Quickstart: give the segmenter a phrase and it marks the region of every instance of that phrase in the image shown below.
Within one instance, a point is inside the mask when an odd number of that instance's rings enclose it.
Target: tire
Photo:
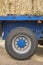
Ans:
[[[27,59],[27,58],[30,58],[35,52],[36,51],[38,44],[37,44],[37,41],[36,38],[33,32],[29,29],[25,27],[18,27],[10,31],[10,33],[8,35],[5,42],[5,47],[8,53],[10,54],[13,58],[16,58],[16,59],[21,59],[21,60]],[[17,41],[15,41],[17,38],[19,39],[20,36],[21,38],[23,37],[26,38],[27,41],[26,44],[28,45],[26,46],[27,48],[25,49],[25,46],[23,48],[21,48],[18,46],[17,49],[16,49],[16,42],[18,43]],[[21,49],[23,49],[22,52]],[[20,49],[18,50],[18,49]],[[24,44],[24,43],[23,43]],[[28,46],[28,47],[27,46]],[[19,48],[18,48],[19,47]],[[16,49],[16,50],[15,49]]]

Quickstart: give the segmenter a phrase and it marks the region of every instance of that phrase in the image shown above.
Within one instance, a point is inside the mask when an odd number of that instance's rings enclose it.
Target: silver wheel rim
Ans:
[[[31,41],[29,37],[25,35],[21,34],[22,35],[17,35],[14,39],[13,37],[12,43],[12,47],[15,52],[20,54],[24,54],[28,52],[31,48]],[[18,42],[20,38],[21,39],[22,37],[24,41],[25,39],[26,44],[27,45],[22,48],[18,47],[17,42],[17,40]]]

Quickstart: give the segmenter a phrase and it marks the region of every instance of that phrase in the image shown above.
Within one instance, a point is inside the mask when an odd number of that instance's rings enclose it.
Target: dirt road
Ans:
[[[26,60],[21,60],[23,61],[15,59],[14,59],[8,55],[5,49],[6,48],[0,47],[0,65],[43,65],[43,47],[39,46],[35,55],[31,58]]]

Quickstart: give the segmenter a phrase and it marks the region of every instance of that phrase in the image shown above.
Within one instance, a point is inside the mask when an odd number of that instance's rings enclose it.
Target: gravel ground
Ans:
[[[32,58],[25,60],[20,60],[14,59],[8,55],[8,54],[5,49],[4,44],[2,41],[0,41],[0,65],[43,65],[43,46],[38,46],[37,52],[36,53]],[[1,44],[3,43],[3,45]]]

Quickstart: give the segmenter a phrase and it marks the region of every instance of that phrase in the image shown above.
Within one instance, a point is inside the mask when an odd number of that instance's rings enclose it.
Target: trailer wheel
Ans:
[[[25,27],[18,27],[12,30],[11,31],[8,35],[5,42],[5,46],[8,53],[13,57],[19,59],[26,59],[31,57],[35,52],[37,48],[37,41],[33,32],[29,29]]]

